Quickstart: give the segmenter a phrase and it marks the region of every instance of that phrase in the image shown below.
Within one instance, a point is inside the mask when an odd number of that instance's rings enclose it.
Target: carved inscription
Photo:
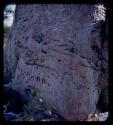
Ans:
[[[36,81],[40,83],[45,86],[49,86],[49,84],[46,79],[39,76],[37,76]]]

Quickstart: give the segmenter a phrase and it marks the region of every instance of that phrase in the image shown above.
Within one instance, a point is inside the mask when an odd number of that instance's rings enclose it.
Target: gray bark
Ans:
[[[96,110],[96,105],[99,97],[100,91],[99,77],[102,69],[102,64],[104,65],[106,70],[108,58],[107,53],[107,42],[102,41],[100,32],[103,26],[104,22],[101,16],[96,19],[94,13],[98,15],[100,11],[104,14],[103,10],[96,11],[96,5],[75,5],[71,4],[69,5],[61,4],[57,5],[51,4],[46,5],[44,4],[38,5],[17,5],[16,11],[12,28],[10,33],[9,38],[4,51],[4,77],[5,83],[11,82],[12,87],[18,90],[24,94],[27,88],[31,89],[33,88],[36,93],[36,95],[40,93],[43,98],[63,117],[67,120],[75,121],[78,120],[83,120],[87,119],[88,115]],[[108,83],[105,77],[104,82]],[[105,64],[102,63],[102,59],[103,61]],[[102,45],[104,46],[102,49]],[[104,49],[105,51],[101,50]]]

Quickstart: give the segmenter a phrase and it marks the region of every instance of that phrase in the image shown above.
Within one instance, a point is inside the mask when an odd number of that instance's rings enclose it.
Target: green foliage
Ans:
[[[9,33],[10,27],[4,26],[4,37],[7,37]]]
[[[36,107],[36,102],[39,103],[37,102],[42,102],[43,104],[43,108],[47,110],[51,110],[51,111],[55,109],[55,106],[49,104],[43,97],[40,91],[32,86],[28,86],[28,88],[30,91],[30,95],[29,95],[31,98],[32,99],[28,101],[30,102],[26,105],[24,107],[25,112],[30,112],[27,114],[32,113],[33,113],[33,110],[36,110],[34,111],[39,110],[37,106]],[[34,108],[37,107],[37,109]]]

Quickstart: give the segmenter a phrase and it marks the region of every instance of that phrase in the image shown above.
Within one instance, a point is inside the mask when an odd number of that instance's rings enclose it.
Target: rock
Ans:
[[[11,121],[17,118],[17,115],[12,112],[6,112],[8,113],[4,113],[4,117],[6,121]]]
[[[107,121],[108,119],[108,114],[110,113],[107,112],[103,112],[105,113],[95,113],[89,114],[88,118],[89,119],[85,121]]]
[[[103,67],[98,63],[103,57],[101,50],[102,34],[100,33],[102,26],[99,22],[104,21],[103,16],[101,19],[100,13],[106,13],[102,9],[94,10],[98,5],[64,4],[57,5],[57,4],[40,4],[36,5],[17,5],[13,25],[11,31],[9,35],[8,41],[4,50],[4,74],[5,79],[12,82],[12,88],[15,89],[24,95],[26,89],[34,90],[36,94],[35,93],[33,99],[39,93],[57,112],[61,116],[65,119],[70,121],[74,121],[83,120],[87,119],[88,115],[96,110],[96,105],[105,81],[108,83],[105,76],[99,77]],[[94,16],[99,14],[99,17]],[[104,82],[102,82],[101,82],[104,77]],[[100,90],[98,94],[99,88]],[[106,67],[107,70],[107,64]]]
[[[49,118],[47,119],[43,119],[40,121],[63,121],[55,118]]]
[[[34,119],[37,121],[39,121],[48,117],[45,115],[43,115],[45,114],[41,112],[39,113],[36,115],[35,115]]]
[[[108,117],[108,112],[103,112],[105,113],[100,113],[98,116],[98,121],[106,121]]]
[[[51,111],[50,110],[46,110],[44,113],[47,117],[51,117],[52,115]]]

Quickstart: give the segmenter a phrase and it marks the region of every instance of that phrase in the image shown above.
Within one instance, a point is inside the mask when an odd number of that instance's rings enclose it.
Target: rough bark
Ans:
[[[67,120],[73,120],[71,121],[81,120],[85,120],[90,113],[95,111],[100,92],[103,86],[103,84],[108,83],[106,77],[103,77],[102,72],[103,72],[104,76],[107,71],[108,60],[107,49],[107,40],[103,39],[103,29],[105,22],[101,16],[98,17],[100,11],[103,15],[105,10],[101,9],[96,11],[97,5],[77,5],[69,4],[71,5],[60,4],[50,5],[40,4],[38,5],[17,5],[14,21],[10,35],[4,51],[4,79],[5,83],[11,82],[13,88],[18,89],[21,93],[25,94],[26,89],[31,89],[33,88],[36,93],[40,93],[43,98],[62,116]],[[102,81],[103,78],[105,79]]]

